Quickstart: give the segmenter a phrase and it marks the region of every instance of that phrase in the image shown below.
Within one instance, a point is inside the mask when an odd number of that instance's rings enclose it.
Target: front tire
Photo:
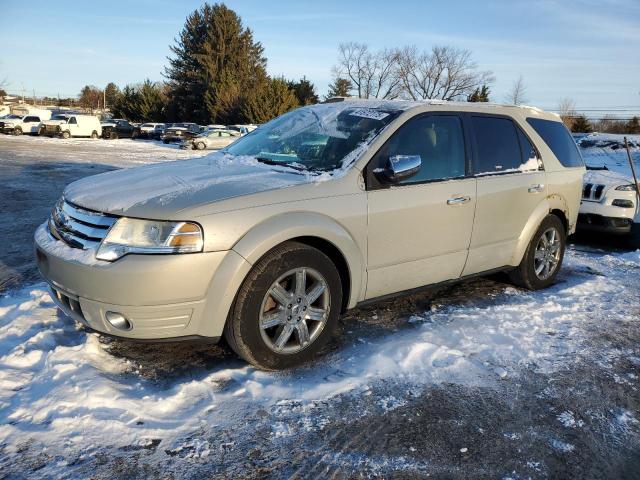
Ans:
[[[203,142],[199,142],[195,144],[196,149],[199,150],[204,150],[206,146],[205,145]]]
[[[13,133],[15,136],[21,136],[23,132],[21,128],[19,127],[15,127]]]
[[[339,273],[332,261],[319,250],[297,242],[287,242],[274,249],[257,262],[241,286],[225,328],[225,338],[234,351],[245,360],[259,368],[267,370],[278,370],[296,366],[313,359],[331,337],[337,323],[342,303],[342,287]]]
[[[119,138],[119,137],[118,133],[114,132],[110,132],[109,137],[110,139],[115,140]]]
[[[70,137],[70,132],[68,131],[64,131],[63,133],[62,131],[61,137],[64,139],[69,139]]]
[[[537,290],[545,288],[553,284],[561,267],[564,255],[566,243],[566,233],[563,223],[556,215],[548,215],[542,222],[530,242],[519,266],[510,272],[510,278],[517,285],[532,290]]]
[[[631,229],[630,233],[628,237],[628,247],[636,249],[640,248],[640,223],[633,223]]]
[[[98,135],[97,131],[93,131],[91,135],[91,138],[94,139],[98,139]]]

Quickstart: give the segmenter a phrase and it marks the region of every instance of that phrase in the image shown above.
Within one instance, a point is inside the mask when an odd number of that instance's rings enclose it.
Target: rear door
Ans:
[[[372,298],[460,277],[467,256],[472,229],[476,195],[476,179],[469,176],[468,144],[465,140],[462,118],[455,114],[426,114],[411,119],[398,129],[376,154],[367,167],[368,229],[368,250],[367,254],[368,274],[366,297]],[[381,177],[380,170],[385,168],[390,157],[397,155],[420,155],[422,163],[420,171],[413,176],[391,185]]]
[[[502,267],[510,264],[519,239],[528,220],[539,205],[547,197],[546,177],[540,156],[530,140],[514,120],[507,116],[471,114],[466,117],[466,123],[474,145],[473,172],[477,180],[477,203],[469,254],[463,275],[468,275]]]

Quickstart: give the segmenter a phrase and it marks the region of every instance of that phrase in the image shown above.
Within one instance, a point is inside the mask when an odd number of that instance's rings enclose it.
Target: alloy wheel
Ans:
[[[547,228],[538,241],[535,251],[534,258],[534,270],[537,277],[541,280],[545,280],[552,276],[559,264],[561,252],[561,244],[560,235],[556,228]]]
[[[278,278],[270,287],[262,301],[259,318],[259,325],[262,338],[269,349],[280,354],[292,354],[300,352],[314,342],[320,335],[326,324],[329,315],[330,303],[330,293],[327,282],[319,272],[310,268],[300,267],[289,271]]]

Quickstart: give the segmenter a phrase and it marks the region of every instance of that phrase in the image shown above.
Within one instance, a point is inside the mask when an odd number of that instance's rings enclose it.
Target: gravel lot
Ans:
[[[342,317],[336,341],[315,365],[277,374],[258,372],[237,360],[225,346],[146,345],[110,340],[85,332],[54,308],[32,262],[32,232],[46,217],[65,184],[80,177],[117,168],[202,155],[153,142],[69,140],[0,136],[0,249],[0,391],[0,478],[461,478],[579,478],[635,479],[640,478],[640,254],[606,243],[570,245],[557,285],[536,293],[515,289],[500,275],[353,311]]]

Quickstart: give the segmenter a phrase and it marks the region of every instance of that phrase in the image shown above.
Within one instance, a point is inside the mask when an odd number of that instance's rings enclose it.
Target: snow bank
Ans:
[[[523,368],[546,372],[562,367],[564,357],[585,349],[585,325],[600,318],[599,310],[609,315],[627,315],[627,304],[611,302],[628,286],[628,274],[639,272],[640,252],[600,256],[567,251],[567,265],[559,284],[543,292],[524,292],[511,287],[476,292],[484,284],[466,284],[464,300],[446,300],[413,317],[405,330],[374,340],[364,338],[321,359],[317,364],[285,373],[264,373],[245,365],[227,361],[200,375],[184,375],[163,387],[138,377],[132,362],[111,356],[95,334],[86,334],[56,309],[43,285],[32,286],[0,300],[0,443],[7,445],[8,453],[16,451],[16,446],[31,437],[56,449],[74,448],[81,452],[93,444],[133,445],[154,438],[166,439],[168,444],[205,424],[224,424],[244,409],[254,410],[263,406],[285,405],[292,401],[311,404],[317,400],[328,401],[340,394],[363,393],[380,382],[391,380],[426,386],[440,382],[487,385],[518,375]],[[403,403],[391,397],[381,407],[392,410]],[[188,447],[199,455],[206,455],[207,445]],[[561,414],[558,420],[572,427],[570,414]]]

